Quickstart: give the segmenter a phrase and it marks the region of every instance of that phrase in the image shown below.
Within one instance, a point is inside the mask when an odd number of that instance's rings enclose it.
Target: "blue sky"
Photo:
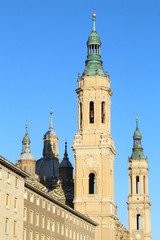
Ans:
[[[159,92],[160,84],[160,1],[152,0],[98,0],[83,0],[79,1],[67,0],[29,0],[25,1],[15,0],[0,0],[0,106],[1,117],[0,126],[0,154],[14,163],[19,158],[21,151],[21,142],[25,132],[25,122],[28,121],[31,141],[31,151],[37,160],[42,156],[43,142],[43,137],[49,126],[50,108],[53,107],[53,121],[54,129],[59,137],[59,145],[60,157],[63,158],[65,137],[68,141],[68,149],[70,160],[74,164],[74,158],[71,148],[77,128],[77,106],[76,93],[78,72],[83,73],[87,53],[86,42],[92,29],[92,16],[94,7],[97,15],[96,28],[102,42],[101,52],[104,70],[108,70],[111,76],[111,88],[114,94],[112,97],[111,116],[112,134],[117,152],[115,160],[115,201],[118,206],[118,217],[127,227],[128,223],[127,216],[128,179],[127,162],[132,150],[132,138],[135,127],[135,117],[139,116],[139,128],[143,137],[142,142],[145,154],[149,160],[149,191],[152,204],[152,235],[154,240],[159,239],[158,225],[160,212],[158,207],[160,196],[159,175],[160,163],[159,159],[160,113],[160,96]]]

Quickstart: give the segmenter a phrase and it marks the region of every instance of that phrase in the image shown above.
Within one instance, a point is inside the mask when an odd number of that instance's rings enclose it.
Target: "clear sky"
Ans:
[[[50,110],[53,106],[53,121],[54,129],[59,137],[59,144],[60,158],[63,158],[65,137],[68,141],[68,149],[70,160],[74,165],[74,158],[71,148],[77,128],[77,98],[76,93],[78,72],[83,73],[87,53],[86,42],[92,29],[92,18],[93,8],[97,9],[96,28],[102,42],[101,54],[103,62],[104,70],[108,70],[111,76],[111,88],[113,92],[111,113],[112,135],[117,152],[115,160],[115,201],[118,206],[118,218],[128,227],[127,207],[126,203],[128,195],[128,156],[131,156],[132,148],[132,138],[136,123],[134,118],[139,117],[139,128],[143,137],[142,142],[145,154],[149,160],[149,191],[152,204],[152,235],[154,240],[159,240],[160,192],[160,182],[159,178],[160,166],[159,154],[160,145],[159,141],[160,131],[160,24],[160,0],[154,0],[67,0],[13,0],[0,0],[0,111],[1,115],[0,122],[0,155],[15,163],[21,152],[21,142],[25,132],[25,122],[28,120],[32,154],[38,159],[42,156],[43,142],[43,137],[49,126]]]

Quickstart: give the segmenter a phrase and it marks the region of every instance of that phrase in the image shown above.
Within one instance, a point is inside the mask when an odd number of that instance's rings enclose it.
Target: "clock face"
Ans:
[[[139,234],[137,234],[136,237],[137,239],[141,239],[141,235]]]

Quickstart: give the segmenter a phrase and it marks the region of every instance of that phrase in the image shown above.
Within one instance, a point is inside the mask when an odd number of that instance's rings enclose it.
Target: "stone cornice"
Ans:
[[[29,177],[29,174],[24,171],[9,161],[1,156],[0,157],[0,163],[4,166],[11,170],[22,177],[25,178]]]

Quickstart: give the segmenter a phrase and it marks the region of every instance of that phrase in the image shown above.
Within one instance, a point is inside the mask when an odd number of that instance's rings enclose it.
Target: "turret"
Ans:
[[[62,183],[62,186],[69,187],[69,186],[73,186],[73,167],[70,161],[69,160],[67,150],[67,142],[65,142],[65,150],[64,157],[62,161],[59,166],[59,177]]]
[[[149,170],[148,165],[148,161],[147,157],[144,156],[142,145],[142,136],[139,130],[138,125],[138,118],[136,118],[136,129],[133,136],[133,145],[132,154],[130,158],[128,159],[129,165],[128,169],[129,173],[129,190],[128,203],[127,201],[128,207],[128,217],[130,240],[138,239],[151,240],[151,220],[150,211],[151,211],[150,207],[151,205],[148,192],[148,172]]]
[[[31,153],[30,146],[31,141],[30,140],[28,130],[28,125],[26,122],[26,130],[25,135],[22,141],[22,152],[18,161],[18,166],[25,171],[31,175],[32,177],[35,176],[35,169],[36,161],[34,157]]]
[[[58,157],[59,153],[58,144],[58,137],[54,130],[53,131],[52,115],[53,113],[51,109],[50,116],[51,114],[50,119],[49,130],[45,133],[44,137],[44,141],[43,156],[46,157],[53,156]]]

